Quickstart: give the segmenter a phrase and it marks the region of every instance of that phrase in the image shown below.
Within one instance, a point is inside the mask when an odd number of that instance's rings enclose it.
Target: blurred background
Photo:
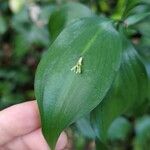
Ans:
[[[56,3],[48,1],[24,0],[0,0],[0,110],[10,105],[28,100],[35,99],[34,94],[34,80],[35,70],[40,59],[42,52],[48,48],[51,42],[50,37],[48,31],[47,25],[49,17],[55,6],[52,4]]]

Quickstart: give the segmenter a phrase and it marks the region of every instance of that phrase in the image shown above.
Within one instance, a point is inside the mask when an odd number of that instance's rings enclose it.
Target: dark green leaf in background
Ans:
[[[133,128],[131,123],[125,118],[124,117],[120,117],[116,119],[115,119],[110,126],[109,130],[108,131],[108,140],[112,142],[111,143],[119,141],[127,141],[130,134],[132,134],[132,128]]]
[[[124,17],[127,17],[130,13],[130,12],[133,8],[143,2],[141,1],[143,0],[125,0],[126,2],[126,8],[124,12]]]
[[[8,26],[4,17],[0,14],[0,37],[2,33],[3,35],[6,31],[7,29],[7,25]]]
[[[16,55],[16,57],[21,57],[25,55],[28,51],[30,46],[28,38],[28,34],[25,33],[20,35],[15,36],[13,45],[14,47],[13,52],[14,50],[14,55]]]
[[[79,3],[72,2],[68,2],[68,3],[63,5],[59,8],[54,11],[53,12],[50,17],[49,24],[49,29],[50,35],[51,35],[53,40],[55,39],[62,30],[65,27],[77,19],[85,17],[89,17],[94,16],[94,15],[90,9],[84,5],[83,5]]]
[[[98,139],[96,142],[96,150],[109,150],[107,146],[105,145],[103,145],[105,144],[100,141]]]
[[[150,16],[150,12],[145,12],[147,13],[136,14],[127,18],[125,21],[125,24],[128,26],[130,26],[135,24],[143,20],[147,17]]]
[[[145,116],[137,120],[135,129],[136,135],[136,137],[134,141],[134,150],[149,150],[150,146],[150,118],[149,116]]]
[[[40,110],[43,130],[44,135],[51,148],[54,149],[57,139],[61,132],[69,125],[75,121],[80,117],[82,117],[88,113],[101,102],[104,97],[108,91],[111,85],[115,75],[119,68],[121,60],[121,50],[122,52],[121,42],[119,34],[113,27],[110,21],[101,20],[98,16],[93,18],[86,18],[79,20],[72,24],[62,31],[58,37],[50,47],[49,49],[42,59],[38,67],[35,80],[35,91],[39,106]]]
[[[76,123],[77,128],[81,134],[85,137],[89,139],[95,139],[96,137],[95,133],[91,125],[90,118],[89,114],[88,116],[85,117],[78,120]]]
[[[113,19],[118,20],[123,20],[127,18],[135,7],[142,3],[147,3],[146,1],[140,0],[118,0],[116,8],[112,16]]]

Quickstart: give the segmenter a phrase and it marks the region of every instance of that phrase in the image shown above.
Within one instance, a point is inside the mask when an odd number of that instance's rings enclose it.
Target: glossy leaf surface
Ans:
[[[92,115],[93,125],[97,134],[97,129],[99,133],[97,136],[103,141],[106,142],[107,140],[107,135],[108,129],[114,119],[123,114],[127,112],[131,112],[137,109],[141,104],[145,98],[147,94],[148,87],[146,70],[143,64],[140,60],[136,51],[129,41],[125,39],[123,41],[123,57],[121,67],[117,76],[109,93],[106,97],[100,104],[92,113]]]
[[[121,60],[121,53],[122,49],[120,37],[119,33],[115,30],[110,22],[104,20],[100,21],[98,16],[93,18],[85,18],[77,21],[73,24],[64,29],[50,47],[42,59],[38,67],[36,75],[35,84],[35,91],[39,106],[40,109],[43,132],[46,139],[53,149],[57,139],[61,132],[69,125],[75,121],[80,117],[82,117],[87,114],[99,104],[102,100],[108,91],[111,85],[115,75],[119,68]]]

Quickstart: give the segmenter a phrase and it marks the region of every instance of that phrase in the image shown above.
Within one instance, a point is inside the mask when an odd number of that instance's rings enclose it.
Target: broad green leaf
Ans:
[[[148,78],[147,82],[148,86],[146,92],[147,90],[147,94],[145,94],[145,98],[146,97],[144,101],[142,102],[144,103],[141,103],[140,107],[134,110],[134,116],[135,114],[137,118],[138,117],[144,115],[148,113],[150,113],[150,62],[143,61],[147,72]]]
[[[148,86],[147,85],[147,76],[145,68],[138,55],[136,51],[129,41],[127,39],[123,38],[123,55],[122,62],[118,75],[117,75],[115,80],[109,93],[105,98],[99,105],[92,113],[92,117],[93,125],[97,134],[97,129],[100,135],[96,135],[104,142],[108,141],[107,140],[107,132],[109,127],[113,120],[122,114],[132,111],[136,108],[139,108],[140,105],[143,101],[147,95]]]
[[[87,7],[79,3],[71,2],[69,2],[63,5],[58,9],[54,10],[50,17],[49,24],[49,29],[50,35],[51,35],[53,40],[55,39],[62,30],[64,28],[68,25],[74,21],[79,18],[88,17],[94,16],[93,15],[93,14],[91,10]]]
[[[134,25],[135,24],[143,20],[147,17],[150,16],[150,12],[148,12],[146,13],[136,14],[127,18],[125,21],[125,22],[127,25],[128,26]]]
[[[56,141],[61,132],[68,126],[79,118],[84,116],[97,106],[102,100],[108,91],[111,85],[115,75],[119,68],[121,60],[121,51],[122,49],[120,36],[118,32],[112,26],[111,22],[107,21],[100,21],[98,16],[91,18],[87,18],[81,19],[75,22],[63,30],[57,38],[52,44],[47,52],[42,59],[38,67],[35,80],[35,92],[38,103],[40,109],[43,132],[46,139],[49,144],[54,149]]]
[[[134,142],[134,150],[149,150],[150,144],[150,117],[148,116],[144,116],[144,117],[140,119],[136,122],[135,133],[136,131],[136,136]]]

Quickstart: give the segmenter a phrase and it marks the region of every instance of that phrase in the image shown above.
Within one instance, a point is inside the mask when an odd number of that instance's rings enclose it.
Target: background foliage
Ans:
[[[1,109],[10,105],[21,102],[25,100],[29,100],[34,99],[34,94],[33,89],[35,69],[43,51],[48,48],[51,40],[49,35],[47,26],[48,20],[52,10],[53,10],[54,6],[47,2],[25,1],[20,0],[15,2],[18,4],[18,9],[14,0],[7,1],[3,0],[5,1],[0,1],[0,82],[0,109]]]
[[[53,11],[57,10],[57,7],[63,5],[65,0],[27,0],[29,1],[21,0],[0,0],[0,110],[13,104],[19,103],[28,100],[35,99],[34,94],[34,87],[33,89],[35,71],[38,63],[44,51],[48,49],[53,40],[53,35],[50,34],[49,29],[49,19]],[[144,102],[140,106],[138,110],[135,109],[136,115],[126,114],[121,116],[113,121],[108,131],[109,140],[108,144],[111,149],[118,150],[132,149],[137,150],[149,150],[150,132],[150,85],[148,94]],[[130,12],[130,17],[125,21],[130,25],[130,29],[127,32],[129,38],[134,45],[146,68],[149,80],[150,78],[150,18],[148,14],[150,13],[150,5],[141,5],[138,6]],[[67,131],[70,138],[76,144],[71,144],[76,149],[94,149],[93,140],[95,137],[89,121],[89,115],[85,118],[81,118],[76,124],[71,126]],[[122,0],[80,0],[80,2],[90,7],[92,11],[101,16],[109,16],[115,20],[119,20],[123,12],[122,11],[124,5]],[[97,149],[101,148],[108,149],[101,143],[96,141],[97,145]],[[126,95],[128,99],[132,93],[132,83],[129,88],[130,90],[129,95]],[[136,18],[142,18],[141,14],[143,11],[145,16],[143,20]],[[133,15],[135,14],[139,15],[138,17]]]

